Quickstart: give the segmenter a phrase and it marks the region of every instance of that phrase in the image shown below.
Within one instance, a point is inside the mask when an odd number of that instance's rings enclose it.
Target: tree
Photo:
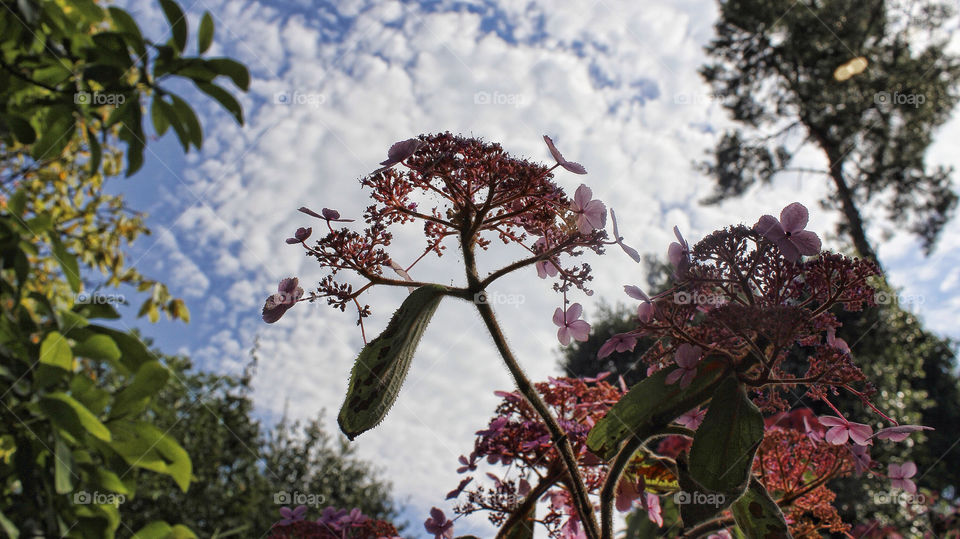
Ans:
[[[712,203],[743,195],[753,184],[768,183],[782,171],[805,171],[792,163],[802,148],[809,145],[826,155],[826,168],[812,171],[827,176],[831,190],[823,205],[840,209],[843,216],[839,232],[849,237],[857,254],[877,261],[875,246],[868,237],[869,217],[883,209],[890,224],[910,230],[919,237],[929,254],[958,201],[950,183],[950,170],[926,167],[925,156],[936,128],[947,120],[957,101],[960,61],[944,49],[950,32],[943,27],[951,11],[945,5],[928,1],[903,4],[881,0],[768,1],[721,0],[715,38],[706,49],[713,60],[700,70],[740,127],[724,133],[713,152],[713,160],[700,166],[716,180],[716,193],[706,201]]]
[[[160,393],[145,418],[182,442],[187,452],[197,457],[193,471],[196,480],[189,492],[182,492],[163,477],[145,474],[138,478],[140,494],[120,509],[133,530],[153,520],[181,521],[203,537],[261,536],[280,518],[278,510],[285,505],[298,505],[293,500],[297,494],[323,507],[358,508],[369,517],[393,521],[398,515],[390,496],[390,484],[380,478],[370,464],[357,458],[343,438],[336,440],[322,428],[319,416],[302,425],[284,420],[272,428],[265,428],[255,418],[251,392],[256,363],[255,358],[241,376],[223,376],[195,370],[188,357],[163,356],[173,375],[171,382]]]

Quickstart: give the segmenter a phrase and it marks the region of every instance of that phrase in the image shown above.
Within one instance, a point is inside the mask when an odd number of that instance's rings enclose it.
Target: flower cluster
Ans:
[[[509,467],[506,475],[487,473],[490,484],[476,484],[474,475],[469,475],[448,495],[448,499],[462,497],[466,500],[456,507],[457,514],[468,514],[487,510],[489,521],[502,526],[508,519],[524,515],[526,509],[539,500],[549,501],[549,512],[537,519],[546,526],[552,537],[578,537],[582,530],[580,519],[572,503],[562,461],[545,426],[529,404],[519,393],[498,391],[497,395],[503,399],[487,428],[478,431],[474,449],[469,456],[460,456],[459,474],[476,472],[481,461]],[[607,473],[607,465],[587,450],[586,437],[590,429],[623,394],[626,387],[612,385],[603,380],[609,375],[602,374],[594,378],[550,378],[548,382],[536,383],[536,389],[557,417],[578,457],[580,473],[588,490],[593,494],[598,494]],[[653,456],[638,455],[621,481],[617,499],[618,509],[626,512],[636,505],[647,509],[651,520],[661,524],[659,499],[652,489],[676,483],[669,470]]]
[[[273,525],[267,537],[273,539],[399,539],[399,531],[388,522],[367,517],[356,507],[350,511],[327,506],[317,520],[306,520],[307,507],[302,505],[292,509],[285,507],[280,509],[282,519]]]
[[[274,322],[297,301],[324,300],[343,311],[350,303],[357,307],[359,322],[371,313],[369,305],[360,305],[359,296],[373,285],[414,286],[424,285],[411,276],[413,268],[429,254],[442,256],[450,240],[459,243],[469,272],[476,272],[475,249],[487,250],[494,241],[521,246],[527,257],[489,274],[480,283],[468,283],[473,287],[484,287],[505,274],[533,265],[541,278],[556,277],[555,290],[564,294],[564,303],[558,320],[560,341],[585,340],[589,325],[569,313],[577,304],[567,306],[566,292],[575,287],[590,295],[588,284],[592,278],[589,264],[570,262],[587,249],[602,254],[604,245],[618,244],[637,260],[636,251],[626,246],[616,231],[614,240],[608,240],[605,232],[607,208],[586,185],[580,185],[571,201],[553,179],[553,171],[559,167],[577,174],[587,173],[582,165],[565,160],[549,137],[543,137],[557,163],[551,167],[509,156],[499,145],[444,133],[399,142],[390,149],[382,167],[360,180],[361,187],[367,189],[373,202],[363,212],[364,229],[334,228],[333,223],[351,222],[327,207],[318,213],[304,207],[300,211],[325,222],[327,232],[310,244],[313,228],[298,228],[286,242],[301,247],[329,272],[304,298],[281,286],[280,299],[272,296],[264,307],[264,321]],[[419,255],[404,263],[388,252],[396,226],[418,222],[423,228],[425,243]],[[392,278],[384,269],[389,267],[399,278]],[[340,273],[352,274],[356,281]]]

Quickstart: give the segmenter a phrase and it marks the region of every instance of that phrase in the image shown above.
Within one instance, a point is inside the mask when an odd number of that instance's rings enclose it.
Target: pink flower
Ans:
[[[296,231],[293,237],[286,239],[286,243],[291,244],[301,243],[310,237],[312,232],[312,228],[307,228],[300,227]]]
[[[280,514],[284,518],[277,523],[281,526],[286,526],[298,521],[304,520],[307,509],[306,505],[300,505],[293,509],[286,507],[280,507]]]
[[[730,532],[725,529],[709,535],[706,539],[731,539]]]
[[[899,442],[904,440],[910,436],[910,434],[923,430],[935,430],[931,427],[916,425],[901,425],[882,429],[876,432],[875,437],[879,439],[888,439],[894,442]]]
[[[698,407],[688,411],[673,421],[691,430],[696,430],[704,420],[706,413],[705,409],[702,410]]]
[[[302,296],[304,292],[302,288],[298,286],[298,278],[287,278],[280,281],[278,288],[278,293],[272,295],[267,298],[262,311],[262,317],[265,322],[269,323],[273,323],[279,320],[287,310],[289,310]]]
[[[415,154],[422,146],[425,143],[416,138],[413,138],[394,143],[388,151],[388,158],[380,163],[383,167],[375,172],[380,172],[396,164],[401,162]]]
[[[557,149],[552,140],[549,136],[544,135],[544,139],[551,153],[558,165],[573,173],[582,175],[587,173],[584,167],[578,163],[567,161]]]
[[[815,442],[819,442],[823,441],[823,433],[819,430],[815,428],[811,427],[807,417],[803,417],[804,431],[807,436],[811,441]]]
[[[665,384],[670,385],[680,381],[680,387],[684,388],[688,387],[696,375],[696,367],[702,355],[702,349],[698,346],[694,346],[687,343],[682,343],[677,349],[675,356],[675,361],[679,368],[675,369],[666,377]]]
[[[584,184],[581,184],[575,192],[574,199],[571,203],[571,208],[577,216],[576,222],[579,232],[584,235],[591,234],[595,229],[604,229],[606,221],[606,207],[601,201],[592,199],[592,190]]]
[[[424,523],[425,528],[427,532],[434,535],[435,539],[452,539],[453,535],[453,522],[447,519],[443,511],[438,508],[433,507],[430,512],[431,517],[427,519]]]
[[[915,493],[917,489],[916,485],[910,478],[914,476],[917,472],[917,467],[914,462],[908,461],[901,465],[890,463],[888,469],[888,475],[891,480],[892,487],[900,488],[911,494]]]
[[[855,476],[860,477],[865,471],[869,470],[873,461],[869,452],[869,446],[854,445],[848,446],[853,456]]]
[[[783,209],[779,220],[770,215],[763,215],[754,228],[760,233],[778,246],[781,252],[788,260],[795,262],[799,260],[801,255],[813,256],[819,253],[821,248],[821,241],[815,233],[804,230],[808,221],[808,210],[801,203],[792,203]]]
[[[641,489],[638,489],[637,481],[630,479],[625,473],[618,482],[617,486],[615,502],[616,509],[621,512],[626,512],[631,509],[635,500],[641,496]]]
[[[613,209],[611,207],[610,214],[613,225],[613,233],[615,242],[620,246],[622,250],[636,262],[639,263],[642,259],[637,250],[623,243],[623,238],[619,233],[616,217]]]
[[[587,340],[590,329],[590,324],[584,321],[579,319],[582,313],[582,306],[578,303],[573,303],[565,312],[561,308],[557,308],[553,316],[553,321],[559,328],[557,335],[560,343],[565,346],[569,345],[572,337],[574,340],[583,342]]]
[[[467,477],[459,483],[456,489],[453,490],[448,493],[445,499],[448,500],[456,498],[462,493],[465,488],[473,479],[473,477]]]
[[[844,339],[835,337],[835,333],[836,329],[831,327],[827,332],[827,336],[826,340],[828,345],[829,346],[838,350],[844,354],[849,354],[850,350],[849,346]]]
[[[637,341],[637,336],[630,333],[622,333],[614,335],[602,345],[598,352],[598,359],[602,359],[610,355],[615,352],[622,353],[627,351],[631,351],[635,348]]]
[[[637,309],[637,315],[639,320],[645,323],[648,323],[652,320],[655,310],[654,304],[650,299],[639,287],[631,285],[625,285],[624,288],[626,294],[632,298],[637,299],[643,302]]]
[[[673,230],[678,242],[672,242],[668,248],[668,258],[671,264],[674,268],[674,273],[678,278],[682,275],[686,273],[690,266],[690,258],[689,247],[686,241],[682,236],[676,225]]]
[[[846,419],[834,416],[820,416],[818,419],[821,424],[825,426],[832,427],[826,433],[825,438],[828,443],[835,445],[842,445],[846,443],[848,439],[858,445],[868,445],[872,443],[870,439],[873,433],[872,428],[868,425],[847,421]]]
[[[329,222],[352,222],[355,220],[349,219],[340,219],[340,213],[336,210],[327,208],[323,208],[321,214],[319,214],[305,207],[300,207],[298,211],[317,218],[325,220]]]
[[[648,519],[659,527],[663,527],[663,519],[661,513],[661,508],[659,498],[655,495],[645,491],[641,500],[641,505],[647,512]]]
[[[547,259],[536,262],[535,266],[539,277],[542,279],[549,277],[555,277],[558,273],[558,269],[551,260]],[[549,248],[546,238],[539,238],[534,244],[534,251],[538,253],[546,252]]]

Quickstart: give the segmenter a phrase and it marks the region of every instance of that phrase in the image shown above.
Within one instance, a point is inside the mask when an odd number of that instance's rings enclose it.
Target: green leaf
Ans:
[[[163,521],[153,521],[148,524],[136,532],[131,539],[165,539],[172,533],[172,529],[170,525]]]
[[[48,233],[51,244],[51,252],[60,265],[69,284],[71,289],[74,293],[78,293],[81,289],[82,283],[80,278],[79,267],[75,256],[67,250],[60,240],[59,232],[52,230]]]
[[[41,344],[39,362],[42,364],[48,365],[69,371],[73,369],[73,354],[70,346],[65,337],[58,332],[54,331],[47,334]]]
[[[148,403],[150,398],[165,386],[170,375],[169,370],[158,361],[153,360],[142,364],[137,371],[131,384],[117,394],[110,412],[110,419],[138,413],[143,410]]]
[[[125,10],[111,6],[108,10],[117,30],[127,35],[126,40],[134,50],[141,58],[145,57],[146,53],[145,45],[141,31],[138,25],[135,21]]]
[[[706,401],[721,381],[726,370],[723,360],[706,358],[698,366],[696,376],[688,387],[682,388],[677,384],[666,385],[666,379],[675,368],[667,368],[657,372],[633,386],[592,428],[587,439],[588,449],[604,460],[612,459],[618,452],[621,444],[630,437],[637,436],[644,439],[656,432],[684,413]]]
[[[108,443],[111,439],[111,433],[101,421],[80,402],[63,392],[53,392],[40,398],[40,405],[54,424],[79,438],[83,433],[76,426],[81,427],[95,437]]]
[[[191,479],[192,465],[189,456],[183,448],[169,436],[144,420],[136,422],[110,422],[114,438],[110,445],[129,465],[146,469],[171,476],[181,489],[186,493]]]
[[[151,354],[146,345],[133,334],[120,331],[102,326],[91,325],[87,327],[92,331],[109,336],[117,345],[121,352],[121,364],[128,369],[130,373],[135,373],[144,362],[154,359],[153,354]]]
[[[201,125],[194,112],[187,102],[174,94],[170,94],[172,101],[172,107],[177,117],[186,128],[191,143],[199,150],[202,146],[202,130]]]
[[[158,136],[163,136],[170,126],[170,124],[162,108],[163,101],[159,95],[152,100],[150,112],[152,122],[154,129]]]
[[[742,497],[732,504],[732,511],[737,525],[745,535],[747,539],[788,539],[792,538],[783,514],[781,510],[763,486],[755,480],[751,480],[748,488]]]
[[[73,478],[74,474],[73,469],[74,464],[70,448],[60,436],[55,436],[55,449],[54,453],[55,469],[54,478],[55,490],[57,494],[65,494],[73,491]]]
[[[48,115],[47,122],[41,132],[40,138],[33,145],[31,149],[31,156],[38,161],[50,160],[59,157],[63,150],[71,140],[75,130],[75,121],[71,109],[60,107],[62,108],[51,108]]]
[[[0,511],[0,529],[2,529],[10,539],[19,539],[19,531],[15,524],[10,520]]]
[[[187,128],[180,119],[172,105],[158,96],[153,100],[153,105],[157,106],[169,125],[174,129],[183,148],[184,152],[188,152],[190,143],[190,134]]]
[[[119,494],[127,495],[131,494],[130,490],[117,474],[101,467],[97,467],[95,472],[97,483],[100,487]]]
[[[121,351],[113,339],[106,335],[100,334],[96,334],[77,344],[73,348],[74,354],[96,360],[103,360],[113,362],[119,360],[121,356]]]
[[[197,539],[197,535],[189,528],[186,525],[178,524],[173,526],[171,535],[166,539]]]
[[[187,21],[185,16],[179,5],[173,0],[160,0],[161,7],[167,20],[171,27],[173,37],[172,42],[177,51],[181,52],[185,49],[187,38]]]
[[[352,370],[347,395],[338,417],[339,426],[349,439],[355,439],[360,434],[375,427],[385,416],[396,399],[406,376],[417,345],[446,291],[444,287],[437,285],[427,285],[413,291],[394,314],[383,333],[365,346],[359,355]]]
[[[209,12],[205,12],[202,17],[198,32],[198,53],[202,54],[208,50],[212,43],[214,32],[214,22]]]
[[[690,454],[690,473],[696,481],[711,491],[740,494],[746,488],[751,472],[754,456],[764,435],[764,423],[762,414],[749,398],[742,384],[733,376],[729,376],[716,389],[703,422],[696,432]]]
[[[92,175],[96,174],[100,167],[102,159],[102,147],[94,132],[88,127],[86,130],[88,143],[90,150],[89,172]]]
[[[7,115],[4,120],[19,143],[26,145],[32,144],[36,139],[36,133],[35,131],[28,121],[18,116],[11,115]]]
[[[121,317],[114,306],[107,303],[98,303],[89,303],[76,305],[73,307],[73,311],[88,319],[96,318],[109,319],[117,319]]]
[[[202,91],[220,103],[234,118],[237,123],[241,125],[244,123],[242,106],[231,94],[221,87],[211,83],[195,82],[196,86]]]
[[[211,58],[205,62],[218,73],[229,77],[237,87],[245,91],[249,89],[250,77],[249,72],[246,66],[230,58]]]
[[[681,455],[677,459],[678,482],[680,489],[673,497],[674,503],[678,506],[684,527],[688,529],[716,516],[727,508],[741,493],[728,493],[714,491],[700,484],[691,476],[685,455]]]

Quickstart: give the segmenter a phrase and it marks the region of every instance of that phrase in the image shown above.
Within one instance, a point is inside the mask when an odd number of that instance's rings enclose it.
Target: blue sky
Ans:
[[[558,182],[571,192],[583,181],[618,211],[624,235],[641,251],[663,255],[677,224],[691,242],[730,222],[751,222],[796,200],[811,208],[811,226],[831,247],[841,244],[832,232],[837,216],[818,208],[826,184],[816,176],[786,176],[746,198],[711,207],[699,206],[712,184],[692,168],[729,122],[696,73],[717,12],[713,0],[682,0],[670,3],[574,2],[547,5],[517,2],[262,2],[250,0],[186,0],[192,29],[205,9],[212,12],[218,26],[212,54],[236,57],[249,66],[254,81],[242,99],[248,123],[242,129],[206,98],[186,90],[205,124],[204,150],[184,156],[172,134],[149,144],[146,166],[134,178],[114,182],[136,208],[147,211],[154,234],[135,243],[129,254],[143,272],[164,281],[189,304],[193,320],[189,325],[125,320],[156,339],[164,351],[188,353],[208,370],[236,373],[247,362],[254,339],[259,339],[261,362],[254,389],[259,416],[271,421],[287,408],[292,417],[307,418],[326,408],[326,423],[332,432],[352,362],[363,342],[351,316],[321,305],[299,305],[273,326],[262,324],[259,308],[281,278],[298,275],[308,287],[323,275],[295,248],[283,243],[296,227],[317,224],[295,210],[300,206],[337,208],[347,217],[357,217],[366,203],[355,180],[375,169],[391,143],[423,133],[447,130],[497,141],[515,155],[549,162],[541,136],[550,133],[567,158],[585,164],[589,175],[558,174]],[[392,480],[416,534],[431,505],[449,509],[442,496],[458,483],[456,459],[471,450],[474,431],[484,427],[497,401],[492,391],[513,387],[478,319],[465,304],[446,302],[428,330],[400,399],[382,426],[357,440],[361,455],[376,462]],[[909,306],[940,332],[960,338],[960,224],[953,221],[934,256],[924,260],[913,238],[877,227],[870,234],[884,241],[879,251],[894,281],[913,302]],[[550,316],[560,300],[532,271],[499,281],[497,293],[524,295],[524,305],[497,308],[521,361],[535,380],[557,374],[557,344]],[[637,266],[613,253],[592,259],[597,295],[579,298],[589,320],[600,300],[627,301],[621,286],[645,281]],[[123,0],[150,36],[161,40],[168,29],[154,0]],[[942,129],[929,156],[932,163],[956,166],[960,122],[954,120]],[[375,292],[368,301],[376,310],[367,331],[377,331],[402,299],[402,291]],[[431,260],[418,266],[414,278],[460,281],[453,260]],[[481,516],[458,522],[457,533],[489,533]],[[420,248],[416,233],[397,237],[395,257]],[[492,251],[489,266],[514,259],[516,251]],[[813,152],[801,158],[811,166],[823,165],[822,157]]]

